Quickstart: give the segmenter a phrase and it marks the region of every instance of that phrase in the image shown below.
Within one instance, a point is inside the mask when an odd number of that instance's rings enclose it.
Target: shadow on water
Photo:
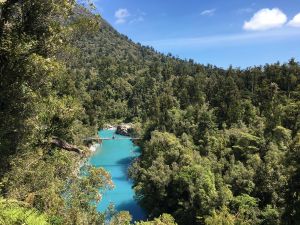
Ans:
[[[134,158],[135,157],[130,156],[129,157],[121,159],[117,161],[117,164],[122,165],[130,165]]]
[[[113,177],[113,180],[116,181],[129,181],[130,180],[128,176],[120,176],[118,177]]]
[[[134,157],[130,157],[132,156],[125,158],[124,158],[118,161],[117,160],[118,166],[119,164],[121,168],[123,173],[126,174],[128,174],[128,170],[131,164],[134,159]]]
[[[146,219],[145,218],[146,216],[144,211],[138,206],[134,200],[130,201],[129,201],[119,204],[120,205],[116,206],[116,210],[119,211],[130,211],[134,222],[135,221]]]
[[[138,154],[140,154],[140,150],[139,149],[135,149],[134,151],[133,149],[133,153]]]

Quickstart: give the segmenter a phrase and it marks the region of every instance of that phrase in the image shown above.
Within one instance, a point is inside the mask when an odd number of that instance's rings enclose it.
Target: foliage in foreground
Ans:
[[[26,207],[26,204],[17,201],[0,198],[0,225],[15,224],[37,225],[50,225],[49,221],[46,215],[40,213],[33,209]]]
[[[1,2],[0,27],[0,58],[1,62],[0,87],[0,174],[2,182],[2,194],[7,198],[25,202],[39,211],[47,214],[51,224],[92,224],[103,223],[105,216],[98,213],[90,202],[100,200],[97,190],[111,188],[110,178],[104,170],[91,168],[88,177],[78,177],[78,164],[84,156],[63,150],[50,144],[53,137],[58,137],[79,146],[83,137],[103,124],[112,121],[128,121],[136,123],[136,135],[144,137],[140,144],[144,152],[130,169],[138,199],[153,219],[164,213],[172,214],[178,224],[300,224],[300,183],[299,135],[300,123],[300,68],[299,63],[292,59],[287,63],[253,67],[242,70],[238,68],[220,69],[210,65],[204,66],[196,63],[157,53],[152,48],[133,43],[126,37],[121,35],[100,18],[96,17],[83,8],[74,7],[74,1],[44,1],[15,1]],[[112,219],[112,223],[130,223],[130,216],[125,211]],[[151,222],[139,222],[146,224],[175,223],[171,217],[164,215]]]

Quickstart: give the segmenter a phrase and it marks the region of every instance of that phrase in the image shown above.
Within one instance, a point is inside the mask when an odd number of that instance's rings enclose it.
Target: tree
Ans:
[[[232,225],[236,224],[236,217],[230,213],[227,207],[223,207],[221,210],[216,212],[214,211],[211,216],[210,216],[205,219],[205,224],[208,225]]]
[[[137,222],[136,225],[177,225],[177,224],[172,216],[168,214],[163,214],[157,218],[153,219],[155,220],[142,222]]]
[[[0,168],[6,170],[8,167],[7,157],[12,154],[18,153],[25,148],[24,143],[38,142],[31,139],[40,133],[39,129],[42,125],[39,119],[39,113],[44,113],[43,107],[39,108],[41,104],[51,96],[56,94],[52,88],[54,77],[64,72],[63,66],[55,59],[55,54],[62,45],[63,39],[62,33],[63,27],[59,21],[66,17],[74,4],[73,0],[57,1],[27,1],[9,0],[1,3],[0,26],[0,36],[1,40],[0,45],[0,62],[1,66],[0,71],[0,106],[1,104],[0,118],[3,122],[0,126],[0,151],[3,156],[1,164],[5,166]]]
[[[50,225],[48,217],[44,214],[42,214],[35,210],[27,206],[26,203],[13,200],[0,198],[0,224],[4,225],[9,224],[16,224],[37,225]]]
[[[300,136],[299,132],[293,141],[293,142],[291,146],[290,151],[287,158],[287,165],[291,165],[292,171],[292,173],[288,181],[287,189],[286,194],[286,205],[285,212],[283,216],[283,220],[285,224],[296,224],[300,222],[300,191],[299,193],[300,187],[300,165]]]
[[[130,216],[129,212],[125,211],[122,211],[118,213],[111,218],[113,219],[111,219],[109,224],[112,225],[130,225],[130,223],[132,219],[131,214]]]

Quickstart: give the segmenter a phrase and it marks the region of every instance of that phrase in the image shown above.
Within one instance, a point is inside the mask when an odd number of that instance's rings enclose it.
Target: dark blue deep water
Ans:
[[[115,134],[115,130],[101,130],[99,134],[101,138],[109,137],[110,139],[114,134],[116,138],[115,140],[104,140],[102,144],[97,149],[90,159],[90,164],[97,167],[102,167],[109,171],[112,177],[113,182],[116,187],[112,190],[108,190],[102,195],[102,199],[97,208],[100,212],[104,212],[108,207],[112,203],[113,203],[117,211],[123,211],[121,210],[129,211],[132,216],[134,221],[145,219],[146,217],[145,213],[134,198],[134,191],[132,188],[132,181],[128,177],[127,172],[128,168],[133,160],[140,155],[140,148],[134,144],[130,139],[124,140],[117,140],[117,138],[127,138],[127,137]]]

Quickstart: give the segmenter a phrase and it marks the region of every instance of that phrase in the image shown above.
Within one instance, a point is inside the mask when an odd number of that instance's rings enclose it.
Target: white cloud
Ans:
[[[130,20],[129,23],[130,24],[141,22],[145,21],[144,20],[144,18],[147,14],[145,12],[138,9],[136,14],[133,15],[133,19]]]
[[[271,9],[267,8],[264,8],[255,13],[252,18],[248,21],[245,22],[243,28],[246,30],[266,30],[274,28],[282,27],[287,21],[287,17],[280,9],[276,8]]]
[[[200,15],[205,16],[213,16],[215,13],[216,9],[207,9],[209,10],[205,10],[200,13]]]
[[[115,16],[116,20],[115,23],[118,24],[122,24],[126,22],[128,17],[130,16],[130,15],[129,11],[125,8],[121,8],[119,9],[115,12]]]
[[[134,23],[143,22],[144,21],[144,17],[142,16],[138,16],[140,17],[137,17],[133,19],[129,22],[130,24]]]
[[[289,21],[288,25],[294,27],[300,27],[300,13],[297,13],[299,14],[295,15],[293,19]]]

